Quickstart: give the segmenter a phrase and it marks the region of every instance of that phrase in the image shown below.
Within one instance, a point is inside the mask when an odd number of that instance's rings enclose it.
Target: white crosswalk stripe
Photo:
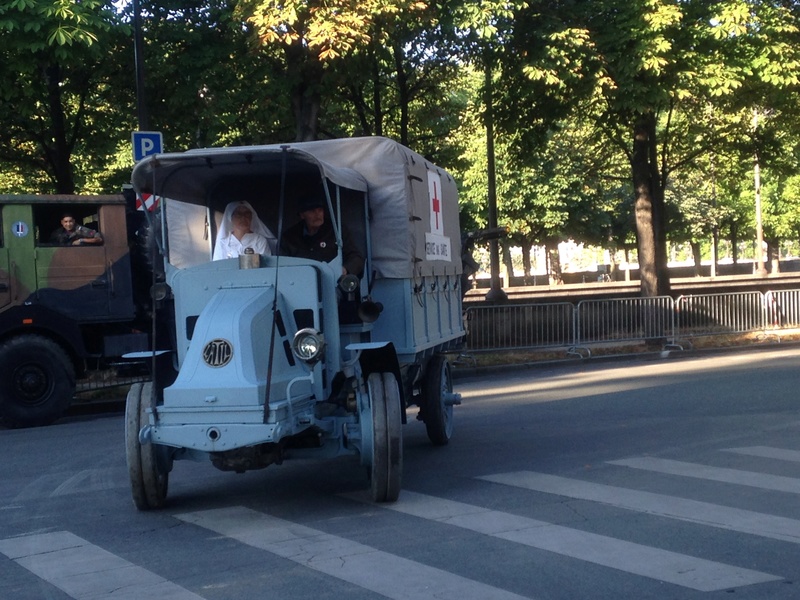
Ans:
[[[800,494],[800,479],[704,465],[651,457],[638,457],[620,460],[609,461],[609,464],[673,475],[681,476],[759,488],[767,490]]]
[[[800,451],[761,446],[754,446],[754,447],[728,448],[723,451],[744,455],[794,462],[800,462]]]
[[[479,479],[506,485],[578,499],[598,502],[608,505],[653,515],[678,519],[713,527],[796,543],[800,543],[800,520],[787,518],[672,496],[594,483],[527,471],[484,476]]]
[[[609,537],[463,503],[405,491],[396,503],[381,505],[388,509],[454,526],[608,567],[701,591],[713,591],[783,579],[772,575],[654,548]],[[366,495],[349,495],[356,500],[368,501]]]
[[[117,600],[140,600],[144,598],[156,598],[160,600],[203,600],[201,597],[145,569],[135,565],[67,531],[50,532],[0,540],[0,552],[34,574],[78,600],[85,599],[113,598]]]
[[[180,519],[216,532],[256,548],[267,551],[305,566],[391,598],[401,600],[518,600],[522,597],[507,591],[478,582],[352,541],[243,507],[242,506],[175,515]]]
[[[366,493],[342,494],[347,498],[442,526],[462,529],[480,545],[481,535],[512,543],[522,555],[537,550],[704,593],[787,580],[787,573],[761,571],[662,548],[539,520],[474,504],[404,490],[396,503],[373,505]],[[384,597],[401,600],[520,600],[524,598],[492,581],[480,581],[316,529],[241,506],[173,515],[182,521],[210,531]],[[201,596],[85,540],[66,530],[0,539],[0,554],[77,600],[158,598],[165,600],[203,600]],[[796,544],[800,543],[800,520],[708,502],[529,471],[518,471],[481,476],[480,481],[590,502],[659,517]],[[634,457],[606,462],[615,467],[633,468],[656,477],[667,475],[762,489],[768,492],[800,493],[800,479],[652,457]],[[95,475],[83,470],[64,482],[42,481],[36,484],[51,489],[50,497],[72,494],[84,484],[107,489],[112,485],[108,474]],[[799,451],[761,446],[719,449],[724,452],[770,460],[800,462]],[[34,492],[33,485],[19,494],[17,501]],[[772,565],[761,564],[765,571],[772,571]],[[532,582],[532,598],[538,592]]]

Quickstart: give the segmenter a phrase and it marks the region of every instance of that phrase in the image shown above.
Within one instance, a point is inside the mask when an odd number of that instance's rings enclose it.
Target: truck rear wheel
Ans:
[[[448,444],[453,432],[453,405],[445,401],[453,392],[452,376],[449,361],[443,355],[435,355],[429,361],[423,384],[423,418],[429,438],[434,445],[440,446]]]
[[[148,410],[155,407],[155,396],[152,392],[152,382],[132,384],[126,399],[125,442],[126,446],[126,456],[133,500],[137,509],[142,510],[161,508],[167,498],[169,469],[163,456],[160,456],[160,447],[152,442],[141,445],[139,434],[142,427],[149,422]]]
[[[28,334],[15,337],[0,345],[0,418],[8,427],[31,427],[49,424],[62,416],[71,403],[75,393],[75,374],[74,367],[67,354],[56,342],[37,334]]]
[[[401,486],[403,462],[402,419],[399,388],[395,376],[391,373],[372,373],[367,380],[372,416],[372,458],[370,466],[371,492],[374,502],[392,502],[397,500]]]

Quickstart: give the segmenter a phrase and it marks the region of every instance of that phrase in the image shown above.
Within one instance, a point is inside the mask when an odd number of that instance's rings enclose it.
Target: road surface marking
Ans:
[[[491,536],[630,573],[701,591],[714,591],[784,579],[770,574],[728,565],[579,530],[460,502],[433,497],[404,490],[396,503],[381,504],[384,508]],[[365,493],[345,495],[359,501],[370,502]]]
[[[203,598],[143,568],[137,566],[67,531],[59,531],[4,539],[0,540],[0,552],[37,576],[63,591],[76,600],[112,597],[116,600],[140,600],[144,598],[156,598],[160,600],[203,600]]]
[[[216,532],[250,546],[264,550],[302,565],[393,599],[478,600],[521,600],[518,595],[352,541],[243,507],[232,507],[174,515],[178,519]]]
[[[621,460],[608,461],[609,464],[667,474],[759,488],[767,490],[800,494],[800,479],[766,474],[727,468],[722,468],[698,464],[651,457],[639,457]]]
[[[61,473],[45,475],[38,477],[22,489],[13,500],[18,502],[80,493],[99,492],[123,487],[123,482],[117,477],[119,470],[115,468],[100,468],[80,471],[65,478],[65,474]],[[129,486],[126,481],[124,487]]]
[[[793,519],[655,493],[640,491],[526,471],[481,476],[479,479],[515,487],[583,500],[593,501],[617,507],[653,515],[671,518],[793,543],[800,543],[800,521]]]
[[[761,446],[756,446],[752,447],[748,447],[724,449],[724,451],[734,453],[745,455],[795,462],[800,462],[800,451]]]

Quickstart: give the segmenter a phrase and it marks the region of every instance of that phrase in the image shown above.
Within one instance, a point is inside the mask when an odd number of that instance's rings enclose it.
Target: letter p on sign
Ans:
[[[163,141],[161,132],[135,131],[132,134],[133,158],[136,163],[149,155],[163,153]]]

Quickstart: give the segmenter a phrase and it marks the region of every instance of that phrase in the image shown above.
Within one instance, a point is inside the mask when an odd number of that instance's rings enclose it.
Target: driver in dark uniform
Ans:
[[[310,197],[301,201],[299,212],[301,220],[286,230],[282,237],[281,246],[282,255],[312,259],[320,261],[329,262],[337,256],[337,248],[334,230],[325,212],[326,203],[323,199],[316,197]],[[342,275],[350,273],[361,276],[364,266],[364,258],[353,242],[348,230],[342,225],[343,250]]]

